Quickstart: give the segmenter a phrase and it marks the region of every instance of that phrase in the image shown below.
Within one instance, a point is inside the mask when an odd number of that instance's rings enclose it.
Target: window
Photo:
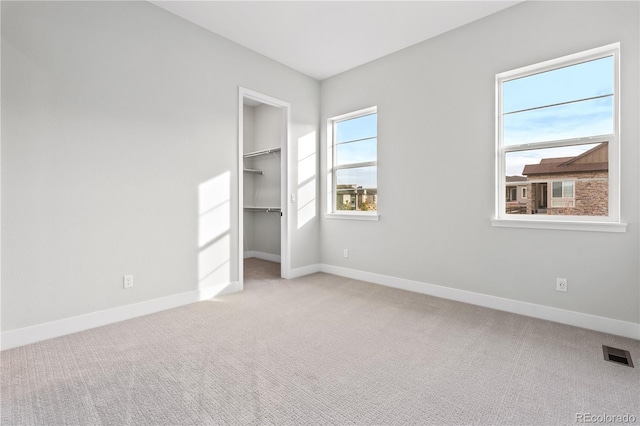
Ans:
[[[618,123],[618,83],[619,43],[503,73],[497,75],[497,166],[496,211],[494,226],[506,226],[503,221],[552,222],[619,222],[619,190],[618,167],[619,156]],[[521,188],[522,209],[514,209],[509,203],[514,197],[505,197],[505,190],[516,181]]]
[[[329,119],[331,179],[332,200],[330,208],[333,213],[376,215],[378,203],[377,178],[377,109],[374,107]]]
[[[552,183],[552,194],[551,207],[575,207],[574,190],[574,182],[567,181],[563,181],[557,182],[558,181]]]

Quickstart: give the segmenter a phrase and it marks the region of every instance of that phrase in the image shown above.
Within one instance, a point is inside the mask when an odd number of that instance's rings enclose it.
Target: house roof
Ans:
[[[608,144],[604,142],[589,150],[577,156],[571,157],[549,158],[541,159],[540,164],[533,164],[525,165],[522,174],[528,176],[540,174],[559,174],[583,172],[604,171],[608,171]]]
[[[529,176],[535,174],[546,174],[569,173],[595,171],[608,171],[608,162],[599,162],[601,163],[579,164],[566,165],[562,163],[552,163],[528,165],[524,166],[523,174]]]
[[[527,178],[523,176],[506,176],[506,182],[526,182],[527,180]]]

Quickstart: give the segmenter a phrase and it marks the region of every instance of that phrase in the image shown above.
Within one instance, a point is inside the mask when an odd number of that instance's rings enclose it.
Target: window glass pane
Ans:
[[[551,161],[557,161],[563,158],[569,159],[585,153],[601,145],[607,146],[606,142],[602,144],[588,144],[554,148],[526,150],[514,152],[510,152],[506,154],[506,175],[509,177],[518,177],[527,178],[523,173],[526,165],[538,164],[545,160],[543,163],[548,163]],[[598,153],[602,154],[599,162],[606,162],[608,158],[604,151],[608,150],[604,148]]]
[[[338,144],[336,148],[337,152],[336,164],[340,165],[365,162],[373,161],[377,161],[377,138]]]
[[[336,143],[375,137],[377,136],[377,114],[371,114],[369,115],[363,116],[339,122],[336,123]]]
[[[563,182],[563,197],[570,198],[568,197],[573,197],[573,182]]]
[[[518,200],[506,200],[506,214],[578,215],[576,216],[608,216],[609,187],[608,172],[609,167],[608,142],[598,144],[575,145],[573,146],[530,150],[506,153],[505,159],[507,176],[504,184],[508,188],[518,187],[526,189],[526,198]]]
[[[336,170],[336,210],[349,210],[368,211],[377,210],[377,166],[364,167]]]
[[[608,97],[558,106],[539,109],[520,113],[509,114],[503,116],[503,141],[505,146],[518,144],[567,139],[613,133],[613,97]]]
[[[564,102],[579,100],[597,96],[613,94],[613,56],[603,58],[553,70],[508,81],[503,84],[503,113],[507,113],[532,108],[546,106]]]

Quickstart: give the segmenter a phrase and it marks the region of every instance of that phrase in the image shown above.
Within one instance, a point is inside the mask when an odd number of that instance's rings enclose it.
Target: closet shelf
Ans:
[[[280,152],[282,148],[278,147],[277,148],[273,148],[262,150],[247,153],[242,156],[245,158],[254,157],[259,156],[266,155],[271,153]]]
[[[252,169],[244,169],[244,172],[252,174],[258,174],[263,175],[263,171],[262,170]]]

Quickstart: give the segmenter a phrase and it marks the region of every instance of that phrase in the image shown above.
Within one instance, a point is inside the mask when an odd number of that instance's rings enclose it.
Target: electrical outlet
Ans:
[[[348,258],[349,256],[349,251],[348,249],[344,249],[344,253],[343,254],[345,258]]]
[[[127,289],[128,288],[132,288],[133,286],[133,275],[125,275],[123,278],[123,288]]]
[[[566,292],[567,292],[567,279],[565,278],[557,278],[557,282],[556,289],[557,291]]]

